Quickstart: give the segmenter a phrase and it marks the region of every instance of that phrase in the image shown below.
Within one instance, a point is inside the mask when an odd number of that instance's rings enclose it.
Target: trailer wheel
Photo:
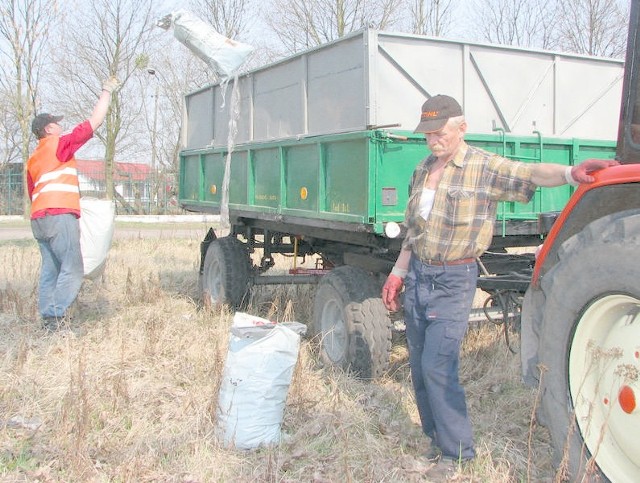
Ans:
[[[604,217],[589,224],[582,232],[567,240],[560,250],[558,263],[541,282],[546,296],[539,352],[539,359],[542,369],[542,410],[552,438],[555,462],[563,473],[562,477],[575,481],[604,476],[612,482],[637,480],[640,475],[640,447],[637,443],[637,436],[640,432],[640,408],[637,404],[640,393],[640,268],[638,261],[640,250],[640,212],[632,210]]]
[[[247,291],[251,273],[251,262],[245,245],[236,238],[227,236],[212,241],[209,245],[206,253],[200,280],[201,291],[204,305],[209,306],[220,304],[227,304],[232,308],[238,308],[243,304]]]
[[[365,379],[378,377],[388,368],[391,349],[391,322],[380,298],[380,290],[372,277],[362,269],[350,266],[343,266],[335,269],[323,278],[316,291],[314,307],[312,334],[318,338],[320,358],[326,364],[343,369]]]

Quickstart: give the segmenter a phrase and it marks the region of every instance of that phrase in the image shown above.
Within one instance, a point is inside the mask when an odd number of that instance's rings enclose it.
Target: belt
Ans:
[[[422,261],[425,265],[440,266],[459,265],[466,264],[475,263],[477,259],[473,258],[464,258],[461,259],[446,261],[426,260]]]

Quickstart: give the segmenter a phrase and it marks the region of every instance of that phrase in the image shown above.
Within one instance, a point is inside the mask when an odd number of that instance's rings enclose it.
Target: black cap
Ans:
[[[63,116],[55,116],[51,114],[47,113],[42,113],[37,115],[36,115],[32,122],[32,131],[38,139],[45,137],[45,127],[52,123],[56,123],[60,122],[63,118]]]
[[[430,133],[440,130],[447,122],[449,118],[463,115],[462,109],[458,102],[452,97],[445,95],[436,95],[427,100],[422,106],[420,122],[414,132]]]

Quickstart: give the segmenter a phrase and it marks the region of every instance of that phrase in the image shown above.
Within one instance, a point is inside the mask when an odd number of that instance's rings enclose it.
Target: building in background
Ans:
[[[152,198],[152,194],[155,181],[155,177],[150,166],[142,163],[134,163],[116,162],[113,180],[116,193],[125,201],[129,203],[148,203]],[[104,160],[88,160],[78,159],[77,162],[80,191],[84,195],[104,196],[106,187],[105,182],[105,173]]]
[[[175,189],[176,183],[174,174],[155,171],[150,165],[139,163],[116,162],[113,180],[115,189],[116,211],[121,214],[175,214],[182,211],[177,205]],[[0,215],[23,215],[23,163],[8,163],[0,167]],[[92,160],[78,159],[77,164],[81,195],[102,198],[106,197],[105,168],[104,160]]]

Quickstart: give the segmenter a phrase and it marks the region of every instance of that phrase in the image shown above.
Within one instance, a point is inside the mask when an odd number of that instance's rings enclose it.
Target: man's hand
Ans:
[[[382,301],[387,309],[393,312],[398,311],[400,307],[399,296],[403,286],[403,279],[396,275],[390,273],[382,289]]]
[[[118,90],[120,86],[120,82],[119,81],[116,77],[113,76],[103,82],[103,84],[102,89],[107,91],[110,93],[112,93]]]
[[[583,162],[575,166],[570,169],[570,176],[567,176],[569,183],[572,179],[576,183],[590,183],[594,181],[594,177],[590,173],[612,166],[619,165],[619,161],[609,160],[588,159]]]

